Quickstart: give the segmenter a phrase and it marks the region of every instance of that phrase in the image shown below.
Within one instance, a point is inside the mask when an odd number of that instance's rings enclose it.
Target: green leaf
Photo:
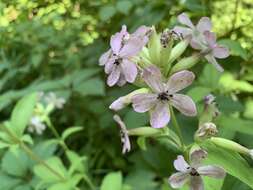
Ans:
[[[106,21],[108,20],[115,15],[116,11],[115,7],[111,5],[107,5],[102,7],[101,8],[99,11],[99,16],[102,21]]]
[[[234,55],[242,57],[245,60],[249,59],[248,58],[248,54],[247,52],[241,45],[238,41],[227,39],[222,39],[224,40],[220,40],[219,43],[220,44],[226,46],[228,48],[229,48],[231,56],[232,55]]]
[[[195,101],[193,102],[198,102],[202,100],[203,100],[204,97],[209,94],[212,90],[211,88],[207,88],[202,86],[198,86],[196,87],[195,87],[191,89],[187,92],[187,96],[188,95]]]
[[[208,151],[208,156],[206,160],[205,161],[206,164],[214,164],[223,167],[226,171],[226,172],[242,181],[243,182],[253,188],[253,170],[250,166],[238,153],[225,149],[220,148],[209,142],[210,143],[206,143],[203,145]]]
[[[79,131],[83,130],[83,127],[79,126],[75,126],[77,127],[72,127],[65,130],[62,135],[62,139],[65,141],[68,137],[75,133],[79,132]]]
[[[87,157],[83,156],[82,157],[77,154],[76,152],[72,151],[67,151],[66,153],[71,165],[70,164],[69,173],[71,174],[75,171],[80,171],[78,172],[84,173],[86,169],[85,163],[84,163],[87,159]]]
[[[19,137],[21,137],[28,123],[32,116],[36,102],[37,102],[37,93],[33,93],[23,97],[21,100],[19,100],[14,109],[11,115],[11,119],[10,119],[12,127],[14,127],[14,130]]]
[[[137,143],[141,149],[145,151],[146,149],[147,151],[146,142],[146,137],[138,137],[137,142]]]
[[[0,189],[3,190],[11,190],[15,188],[13,187],[15,187],[21,183],[21,180],[14,177],[13,176],[11,177],[3,172],[4,171],[0,171]]]
[[[93,78],[88,80],[87,80],[75,86],[74,86],[73,90],[77,92],[84,96],[91,95],[105,95],[105,88],[104,83],[101,79],[97,78]]]
[[[128,14],[133,5],[131,1],[127,0],[120,0],[122,1],[117,1],[116,5],[116,9],[120,12],[126,15]]]
[[[110,190],[115,189],[120,190],[122,187],[122,176],[121,172],[112,172],[108,174],[104,177],[104,178],[102,182],[102,184],[100,190]]]
[[[199,81],[202,85],[203,86],[207,88],[216,89],[218,88],[218,85],[217,85],[219,81],[221,74],[221,73],[216,70],[215,67],[214,67],[210,64],[206,64],[202,73],[199,79]]]

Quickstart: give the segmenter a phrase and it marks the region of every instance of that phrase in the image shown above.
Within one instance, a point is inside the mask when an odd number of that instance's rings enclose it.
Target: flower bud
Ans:
[[[202,124],[196,132],[195,135],[196,138],[205,139],[209,138],[216,135],[218,132],[217,128],[215,124],[211,122],[207,122],[207,123]]]
[[[170,58],[168,62],[171,63],[173,62],[183,54],[187,47],[189,43],[189,39],[185,39],[183,40],[176,45],[171,51],[171,53]]]
[[[134,95],[142,93],[147,93],[149,90],[146,88],[140,88],[142,89],[138,89],[132,92],[127,95],[120,97],[112,103],[109,107],[111,109],[115,111],[121,110],[122,109],[131,103],[131,99]]]
[[[238,152],[239,153],[246,154],[250,154],[250,150],[243,146],[233,141],[222,138],[216,137],[212,137],[210,138],[211,142],[212,142],[218,146],[222,147],[223,148]]]
[[[251,149],[250,151],[249,149],[249,154],[252,159],[253,159],[253,149]]]
[[[163,130],[161,129],[157,129],[149,127],[138,127],[140,128],[136,128],[128,130],[128,134],[131,136],[155,136],[159,135],[163,133]]]
[[[200,56],[197,54],[194,55],[189,57],[187,57],[182,59],[172,67],[171,73],[174,73],[182,70],[186,70],[192,67],[200,60]]]
[[[152,63],[154,64],[158,64],[159,66],[160,60],[160,52],[161,48],[160,39],[160,35],[158,34],[157,33],[154,27],[153,28],[153,32],[152,32],[148,46],[150,58]]]

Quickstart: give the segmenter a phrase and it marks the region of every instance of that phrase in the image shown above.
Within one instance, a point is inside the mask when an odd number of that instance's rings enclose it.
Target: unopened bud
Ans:
[[[185,58],[182,59],[172,67],[171,73],[174,73],[182,70],[186,70],[192,67],[200,60],[200,56],[196,54],[195,55]]]
[[[145,137],[155,136],[159,135],[163,133],[163,130],[161,129],[157,129],[149,127],[138,127],[140,128],[136,128],[128,130],[128,134],[131,136],[147,136]]]
[[[159,66],[160,60],[160,52],[161,48],[160,39],[160,35],[158,34],[157,33],[154,27],[153,26],[152,31],[153,31],[150,37],[149,43],[148,45],[149,53],[151,61],[154,64],[158,64]]]
[[[183,54],[187,47],[189,43],[189,39],[185,39],[181,41],[171,50],[171,54],[169,59],[169,63],[172,63],[173,62]]]
[[[138,89],[132,92],[127,95],[121,97],[114,101],[109,107],[111,109],[115,111],[121,110],[122,109],[131,103],[131,99],[134,95],[142,93],[146,93],[150,91],[146,88],[140,88],[142,89]]]
[[[227,139],[216,137],[212,137],[210,138],[211,142],[212,142],[218,146],[223,148],[231,150],[239,153],[246,154],[250,154],[250,150],[243,146],[233,141]]]
[[[252,159],[253,159],[253,149],[251,149],[250,151],[249,149],[249,154]]]

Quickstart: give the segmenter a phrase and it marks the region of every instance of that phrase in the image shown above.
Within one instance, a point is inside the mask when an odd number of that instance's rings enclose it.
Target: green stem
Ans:
[[[183,137],[182,135],[180,127],[175,116],[173,108],[170,106],[170,110],[172,122],[174,127],[175,127],[176,132],[179,137],[181,143],[181,147],[183,151],[184,149]]]
[[[69,150],[68,146],[66,144],[61,138],[61,137],[53,125],[50,119],[46,119],[46,121],[45,121],[48,126],[54,135],[58,140],[60,143],[60,144],[65,151]]]
[[[3,125],[0,127],[12,138],[15,143],[19,144],[22,149],[30,156],[30,158],[37,162],[41,164],[46,168],[52,173],[56,176],[62,181],[66,180],[65,179],[64,177],[48,165],[45,161],[41,159],[27,146],[17,137],[6,127]]]
[[[91,190],[95,190],[96,188],[95,187],[87,175],[84,174],[83,177],[84,180],[88,185],[91,189]]]

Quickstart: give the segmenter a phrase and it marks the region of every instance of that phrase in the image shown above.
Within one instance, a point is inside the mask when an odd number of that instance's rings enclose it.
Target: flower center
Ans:
[[[114,63],[115,65],[119,65],[122,61],[122,58],[118,58],[116,59],[115,59]]]
[[[190,175],[193,176],[200,176],[200,175],[195,168],[191,168],[191,170]]]
[[[168,99],[173,97],[173,95],[172,94],[168,94],[167,90],[166,92],[159,93],[157,97],[157,99],[161,100],[162,101],[166,100],[164,101],[166,101],[170,100]]]

